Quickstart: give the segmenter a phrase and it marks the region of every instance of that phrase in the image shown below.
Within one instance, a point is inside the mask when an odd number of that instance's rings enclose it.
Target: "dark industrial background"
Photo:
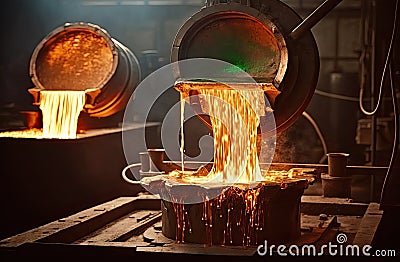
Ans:
[[[350,152],[349,164],[388,166],[394,133],[392,106],[389,89],[385,87],[383,103],[377,115],[371,118],[363,115],[358,108],[358,97],[361,83],[365,84],[365,106],[370,109],[372,81],[379,84],[392,30],[395,0],[375,1],[345,0],[312,29],[320,52],[321,67],[317,90],[306,110],[320,128],[329,152]],[[29,61],[35,46],[51,31],[67,22],[88,22],[96,24],[107,30],[109,34],[129,48],[139,59],[143,77],[169,62],[172,42],[180,26],[204,5],[204,0],[83,1],[79,0],[15,0],[3,2],[0,11],[0,30],[2,38],[0,52],[0,130],[9,130],[24,126],[24,119],[17,112],[27,110],[38,110],[32,104],[32,98],[27,90],[33,87],[29,74]],[[29,193],[24,199],[33,199],[38,196],[49,202],[71,200],[66,208],[61,205],[56,210],[49,204],[44,203],[40,216],[33,211],[16,220],[10,215],[7,223],[14,221],[14,226],[1,226],[0,238],[19,232],[123,194],[136,193],[123,186],[98,185],[98,192],[91,194],[96,185],[80,183],[78,188],[56,188],[60,195],[56,200],[38,190],[30,190],[53,175],[63,172],[59,170],[44,170],[41,177],[33,177],[28,173],[23,175],[31,179],[25,180],[8,181],[22,174],[9,174],[14,171],[3,166],[11,163],[1,160],[0,175],[4,188],[1,201],[14,208],[9,212],[21,211],[17,215],[23,216],[23,207],[23,198],[14,203],[10,192]],[[277,150],[279,157],[276,161],[304,163],[326,163],[322,143],[311,122],[302,116],[293,126],[279,136]],[[98,164],[109,161],[108,168],[85,166],[79,166],[80,155],[100,154],[95,146],[103,141],[92,141],[95,153],[85,145],[80,145],[88,151],[76,155],[77,159],[69,159],[65,165],[71,165],[77,174],[69,174],[72,180],[79,181],[87,173],[118,178],[117,183],[124,183],[120,177],[120,169],[126,164],[120,150],[109,160],[106,155],[102,155]],[[28,148],[29,142],[22,145],[1,145],[2,156],[9,154],[14,156],[13,166],[21,166],[17,170],[23,170],[28,158],[42,159],[45,164],[47,153]],[[369,177],[355,182],[360,187],[358,197],[360,201],[379,201],[380,189],[383,181],[381,176],[371,181]],[[311,13],[322,1],[306,0],[286,0],[285,2],[303,17]],[[397,89],[400,82],[400,40],[398,36],[393,47],[394,57],[393,72]],[[209,131],[199,121],[195,121],[199,126],[193,129],[200,133]],[[118,145],[110,144],[107,150],[119,150]],[[162,121],[162,115],[156,115],[150,120]],[[177,95],[170,95],[167,99],[178,99]],[[12,147],[25,151],[19,154]],[[190,152],[197,154],[195,146]],[[372,31],[375,35],[375,41],[371,37]],[[169,106],[170,102],[158,106]],[[69,181],[64,177],[62,181]]]

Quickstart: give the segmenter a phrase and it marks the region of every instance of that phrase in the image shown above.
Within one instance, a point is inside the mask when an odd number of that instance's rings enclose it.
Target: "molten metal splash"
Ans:
[[[31,129],[24,130],[12,131],[0,132],[0,137],[19,138],[42,138],[43,134],[42,129],[33,128]]]
[[[220,185],[223,190],[219,195],[210,199],[206,193],[207,187],[194,189],[186,194],[197,194],[202,197],[201,210],[201,225],[197,224],[197,216],[195,205],[185,204],[185,196],[170,195],[176,218],[176,242],[183,243],[191,238],[191,234],[199,235],[199,228],[205,231],[205,239],[200,240],[211,246],[214,244],[251,246],[256,245],[265,240],[266,232],[271,231],[267,228],[268,214],[268,208],[270,201],[270,197],[274,195],[281,190],[286,190],[293,191],[287,188],[295,184],[305,189],[314,179],[314,176],[303,172],[299,170],[291,170],[289,171],[269,171],[265,173],[264,180],[255,185],[251,184]],[[213,238],[217,235],[217,239]]]

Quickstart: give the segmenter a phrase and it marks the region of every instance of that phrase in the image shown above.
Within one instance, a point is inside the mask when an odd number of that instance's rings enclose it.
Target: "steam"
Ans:
[[[285,163],[292,162],[290,163],[296,162],[296,143],[295,145],[296,138],[290,137],[289,132],[285,131],[278,135],[277,134],[275,153],[273,160],[273,162],[278,163]]]

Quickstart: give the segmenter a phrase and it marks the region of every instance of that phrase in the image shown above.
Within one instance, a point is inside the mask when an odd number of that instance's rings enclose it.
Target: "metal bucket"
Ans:
[[[211,58],[228,62],[236,66],[237,68],[228,68],[220,72],[216,72],[212,77],[230,82],[241,81],[237,78],[238,67],[246,72],[259,83],[271,83],[279,94],[272,102],[267,92],[266,94],[273,109],[276,122],[276,131],[280,132],[292,125],[307,107],[314,92],[317,83],[319,71],[319,55],[317,46],[311,31],[307,30],[295,39],[289,35],[302,21],[301,17],[285,4],[278,0],[264,1],[249,0],[247,4],[227,3],[220,1],[214,1],[189,18],[182,26],[176,35],[171,52],[171,62],[192,58]],[[184,78],[186,68],[177,68],[177,78]],[[210,121],[199,112],[199,118],[210,127]],[[267,126],[264,131],[269,131]]]
[[[253,209],[247,213],[249,206],[245,204],[246,199],[242,197],[245,192],[239,190],[239,194],[230,195],[229,197],[217,198],[210,200],[208,204],[203,203],[189,204],[174,203],[164,200],[162,202],[162,232],[167,237],[181,242],[185,242],[215,245],[223,245],[248,246],[262,244],[266,239],[269,243],[278,244],[287,243],[301,237],[300,208],[301,196],[308,185],[307,181],[299,180],[301,181],[291,182],[286,184],[287,186],[283,188],[279,185],[261,185],[261,189]],[[177,213],[184,214],[183,217],[185,224],[182,229],[182,223]],[[207,217],[204,217],[204,212],[208,212]],[[199,192],[204,190],[199,187]],[[195,196],[197,192],[192,192]],[[208,211],[204,210],[208,207]]]
[[[79,22],[81,23],[68,23],[55,29],[36,46],[30,61],[30,75],[35,88],[28,90],[34,96],[34,104],[40,103],[40,90],[77,90],[86,92],[85,112],[94,117],[106,117],[114,114],[123,109],[141,78],[141,70],[136,56],[125,46],[113,38],[103,29],[97,25]]]

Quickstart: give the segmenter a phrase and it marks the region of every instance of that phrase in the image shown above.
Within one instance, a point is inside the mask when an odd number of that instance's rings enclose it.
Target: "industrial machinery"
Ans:
[[[201,57],[219,59],[233,64],[241,68],[253,77],[258,82],[271,83],[282,93],[277,97],[273,107],[278,132],[287,128],[298,118],[305,109],[313,94],[318,79],[319,69],[319,59],[318,50],[313,36],[309,29],[340,1],[329,1],[318,9],[313,15],[303,22],[301,18],[290,8],[285,4],[279,1],[248,1],[244,4],[232,3],[224,3],[218,4],[219,1],[208,1],[207,6],[191,17],[180,29],[173,44],[171,58],[172,62],[190,58]]]
[[[173,44],[171,58],[172,62],[195,58],[207,58],[223,60],[238,67],[253,77],[257,83],[271,83],[279,94],[274,96],[267,94],[276,121],[276,132],[279,133],[291,126],[305,110],[314,92],[319,72],[319,58],[317,46],[310,29],[341,1],[331,1],[327,0],[303,21],[294,11],[280,1],[247,1],[243,3],[215,1],[207,1],[206,6],[187,20],[177,34]],[[259,244],[262,239],[278,243],[285,243],[300,238],[300,202],[296,202],[301,196],[306,186],[298,190],[290,201],[290,196],[294,187],[290,181],[279,191],[279,197],[267,196],[270,188],[265,189],[266,194],[259,198],[252,196],[257,207],[252,210],[245,203],[242,210],[234,204],[237,213],[231,217],[225,209],[235,212],[229,204],[233,200],[225,196],[214,202],[205,200],[199,204],[185,203],[185,198],[207,194],[216,188],[190,185],[166,179],[155,180],[144,178],[141,183],[146,189],[160,186],[159,194],[162,198],[162,231],[165,236],[183,242],[232,245],[246,245]],[[351,197],[350,189],[352,172],[338,172],[331,172],[338,156],[342,157],[342,169],[346,170],[345,160],[348,154],[330,154],[329,169],[318,173],[323,183],[324,197]],[[259,214],[265,211],[267,219],[260,223],[269,229],[256,229],[252,231],[243,227],[253,228],[255,219],[252,212]],[[178,90],[185,84],[185,68],[177,68]],[[358,174],[371,172],[383,174],[388,168],[359,168]],[[167,164],[159,164],[155,170],[167,173],[174,169]],[[241,82],[233,69],[227,81],[232,84]],[[197,108],[198,115],[210,128],[212,121]],[[273,206],[275,201],[284,206],[280,210],[282,214]],[[191,187],[191,196],[184,194],[185,187]],[[291,172],[292,165],[287,165],[282,171]],[[189,88],[196,84],[192,82],[188,83],[189,92],[197,90]],[[195,106],[204,105],[203,101],[194,101]],[[250,217],[240,216],[247,211],[251,213]],[[305,165],[313,170],[317,169],[316,165]],[[214,77],[218,78],[223,74],[216,71]],[[259,206],[261,197],[267,204]],[[172,195],[177,193],[179,197],[174,199]],[[241,201],[239,197],[236,204],[240,206]],[[203,81],[200,85],[209,85]],[[235,224],[238,220],[236,228],[230,224]],[[245,188],[244,192],[252,191]],[[225,70],[223,77],[227,78]],[[131,184],[135,182],[127,179]],[[242,193],[246,200],[246,193]],[[275,233],[271,228],[277,229]]]
[[[127,101],[141,79],[140,66],[134,54],[125,46],[110,36],[106,30],[95,24],[79,22],[65,24],[55,29],[40,41],[32,53],[29,74],[35,87],[28,90],[32,95],[33,104],[37,106],[37,111],[24,112],[30,119],[26,127],[0,132],[1,149],[8,153],[1,158],[1,170],[4,175],[1,193],[3,200],[10,199],[1,203],[10,211],[2,217],[2,223],[10,225],[1,234],[8,234],[41,224],[53,218],[82,209],[96,201],[103,201],[117,196],[115,192],[128,190],[124,183],[111,173],[122,168],[125,160],[122,152],[121,137],[122,129],[119,125]],[[55,109],[51,113],[40,110],[43,94],[61,94],[65,92],[83,93],[82,111],[65,107],[67,100],[63,104],[54,98]],[[63,125],[74,129],[70,138],[52,136],[44,138],[42,130],[45,121],[56,130]],[[140,137],[144,131],[140,125],[132,123],[130,130],[134,135]],[[157,124],[150,124],[147,131],[157,133]],[[22,221],[15,218],[26,215],[31,219]],[[137,143],[138,152],[146,147]],[[78,119],[71,120],[74,110]],[[59,111],[66,111],[63,117]],[[97,179],[96,185],[90,182]],[[47,120],[42,118],[47,113]]]
[[[85,111],[90,118],[103,118],[111,116],[123,110],[131,94],[141,79],[141,71],[139,63],[135,55],[125,46],[112,37],[102,28],[97,25],[79,22],[81,23],[67,23],[54,30],[39,43],[33,52],[30,63],[30,75],[35,87],[28,91],[33,95],[35,105],[39,104],[41,90],[82,90],[86,92]]]
[[[246,72],[260,85],[267,83],[273,85],[274,95],[265,90],[274,114],[277,134],[291,126],[305,110],[314,92],[319,72],[319,56],[315,41],[310,29],[341,1],[326,1],[313,13],[303,21],[294,11],[280,1],[248,1],[244,3],[209,1],[204,8],[187,20],[177,34],[173,44],[171,58],[172,62],[198,58],[216,59],[228,62]],[[177,167],[170,163],[163,163],[163,157],[154,158],[154,154],[150,154],[150,162],[154,161],[156,168],[147,174],[144,167],[135,176],[146,189],[161,196],[162,200],[162,233],[166,236],[181,242],[233,245],[254,245],[266,240],[276,243],[285,243],[300,239],[300,197],[313,179],[307,179],[307,172],[313,173],[322,180],[325,197],[351,197],[350,187],[352,171],[360,173],[371,172],[373,168],[355,168],[345,173],[347,154],[329,154],[329,170],[322,170],[315,165],[302,166],[298,180],[280,180],[280,187],[274,188],[272,184],[263,184],[256,194],[251,193],[253,189],[238,189],[239,193],[232,193],[230,188],[240,188],[241,185],[217,186],[189,184],[164,177],[148,178],[151,172],[171,173]],[[189,99],[197,90],[193,86],[207,86],[207,88],[219,88],[216,84],[185,78],[186,66],[180,68],[178,63],[176,89],[187,92],[190,103],[194,106],[199,118],[211,128],[213,124],[210,118],[201,113],[201,109],[211,107],[201,100]],[[214,71],[213,79],[223,78],[228,84],[239,85],[244,81],[235,70]],[[285,166],[271,165],[270,170],[276,168],[281,172],[293,175],[293,167],[300,168],[291,164]],[[204,169],[196,172],[214,172],[215,168],[207,164]],[[212,201],[211,192],[225,192]],[[376,168],[372,172],[383,173],[387,168]],[[131,183],[136,183],[126,177],[125,172],[133,164],[124,169],[124,178]],[[250,197],[254,202],[251,207],[245,200]],[[333,172],[334,168],[344,169],[339,172]],[[184,168],[191,166],[189,161]],[[213,144],[218,147],[218,141]],[[236,201],[236,205],[231,204]]]
[[[65,248],[85,250],[93,254],[101,251],[113,257],[118,254],[125,256],[145,257],[154,256],[158,258],[168,255],[206,255],[246,257],[254,258],[263,248],[267,249],[267,242],[278,245],[305,247],[312,245],[319,247],[329,244],[371,245],[383,214],[382,208],[396,208],[396,196],[385,203],[352,203],[350,189],[351,175],[382,174],[395,186],[400,179],[393,179],[394,167],[346,166],[348,154],[342,153],[329,154],[329,165],[315,164],[268,163],[271,180],[253,187],[253,179],[249,183],[217,184],[182,183],[187,172],[201,176],[214,170],[213,163],[205,163],[198,169],[198,163],[186,162],[180,171],[172,161],[165,161],[162,148],[148,151],[141,155],[141,162],[129,165],[123,169],[123,178],[128,182],[157,193],[155,197],[145,193],[135,197],[122,197],[19,235],[4,239],[0,244],[2,248],[37,254],[45,251],[53,254]],[[319,71],[319,55],[316,43],[310,29],[342,1],[327,0],[304,20],[285,4],[277,0],[220,1],[208,0],[205,7],[188,19],[177,33],[171,51],[172,63],[194,58],[210,58],[228,62],[251,76],[257,84],[268,84],[274,88],[275,96],[265,91],[274,115],[278,134],[291,126],[303,113],[313,95],[317,83]],[[107,101],[115,95],[95,96],[99,91],[88,90],[89,101],[101,99],[86,106],[87,112],[98,116],[107,115],[109,106]],[[324,194],[303,196],[304,191],[316,183],[321,183],[322,178]],[[179,68],[179,63],[176,71],[177,85],[189,82],[184,77],[186,68]],[[223,76],[229,75],[228,83],[241,83],[236,70],[224,72]],[[33,62],[34,79],[39,87],[45,80]],[[200,119],[209,127],[213,128],[213,119],[197,111]],[[139,181],[127,177],[129,169]],[[280,253],[276,245],[269,255]],[[41,52],[36,52],[36,61],[41,62]],[[217,191],[218,198],[208,198]],[[115,252],[110,254],[105,251],[105,247]],[[120,108],[121,104],[117,103],[114,108]],[[330,254],[322,251],[321,256]],[[214,72],[217,79],[220,72]],[[260,163],[261,171],[265,163]],[[210,83],[201,82],[204,86]]]
[[[318,50],[314,39],[309,29],[332,8],[341,1],[329,1],[304,23],[296,13],[280,1],[269,1],[262,4],[255,1],[248,1],[244,4],[240,3],[219,3],[219,1],[209,1],[204,8],[190,18],[179,30],[174,41],[171,54],[172,62],[194,58],[208,58],[221,60],[233,64],[249,74],[257,83],[272,84],[275,91],[273,95],[265,91],[273,110],[278,133],[293,124],[305,109],[312,96],[318,79],[319,65]],[[170,182],[166,179],[165,188],[172,196],[163,201],[163,232],[166,236],[185,242],[240,245],[260,244],[264,239],[277,243],[283,243],[297,239],[300,235],[299,199],[307,185],[307,180],[283,181],[281,185],[264,184],[260,192],[255,193],[250,189],[245,189],[240,194],[244,199],[241,205],[241,197],[235,197],[236,193],[220,193],[224,196],[213,202],[204,200],[198,204],[188,206],[185,202],[185,194],[181,192],[186,184]],[[190,191],[189,195],[209,194],[210,199],[214,198],[211,192],[217,190],[212,187],[208,189],[202,186],[186,185]],[[232,69],[230,73],[215,72],[216,79],[222,75],[227,82],[235,84],[243,81]],[[185,86],[185,68],[178,68],[178,80]],[[250,207],[245,199],[254,193],[255,206]],[[199,117],[211,127],[211,120],[199,113]],[[188,89],[189,98],[193,92],[197,89]],[[187,212],[186,216],[180,216],[180,212]],[[229,204],[235,198],[236,205]],[[216,131],[214,128],[214,139],[216,139]],[[197,104],[205,104],[200,100]],[[178,197],[173,196],[178,191]],[[222,189],[229,191],[226,186]],[[241,216],[247,212],[251,214]],[[207,210],[206,205],[211,205]],[[186,88],[178,86],[178,89]],[[207,85],[203,82],[201,86]],[[232,188],[236,188],[235,183]]]

